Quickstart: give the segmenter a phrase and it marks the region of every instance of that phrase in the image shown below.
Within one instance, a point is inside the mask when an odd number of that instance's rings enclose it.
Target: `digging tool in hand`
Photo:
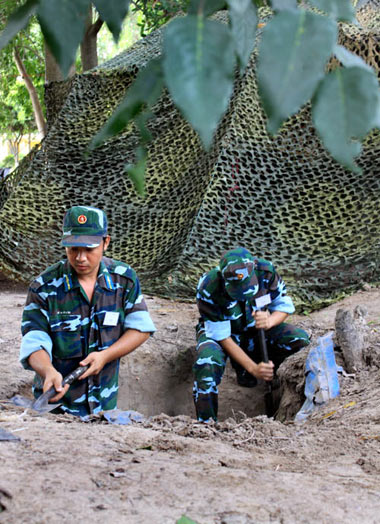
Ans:
[[[264,395],[266,414],[269,417],[273,417],[275,413],[275,409],[274,405],[272,387],[272,381],[265,381],[265,391]],[[265,335],[265,330],[262,328],[258,328],[259,347],[260,349],[262,361],[265,363],[269,362],[268,354]],[[269,294],[263,296],[256,299],[256,307],[261,310],[265,309],[265,306],[271,302],[271,298]]]
[[[49,404],[49,400],[54,397],[57,393],[57,392],[53,385],[52,387],[35,400],[31,399],[18,395],[15,396],[10,399],[10,402],[18,406],[32,409],[40,413],[44,413],[49,412],[55,409],[61,405],[61,403]],[[85,366],[80,366],[64,378],[62,382],[62,386],[65,386],[67,384],[71,384],[81,376],[89,367],[89,365]]]

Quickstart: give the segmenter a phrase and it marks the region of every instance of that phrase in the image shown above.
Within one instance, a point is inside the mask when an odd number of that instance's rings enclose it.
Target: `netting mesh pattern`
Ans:
[[[112,239],[110,255],[129,262],[138,272],[145,291],[175,297],[193,297],[200,274],[216,264],[222,251],[241,244],[259,256],[272,260],[285,279],[297,304],[304,308],[316,307],[358,287],[363,281],[372,282],[379,280],[379,265],[380,132],[374,132],[367,137],[358,163],[363,169],[362,176],[348,172],[334,162],[321,145],[312,127],[308,106],[285,124],[277,137],[271,138],[265,130],[265,120],[258,98],[255,74],[255,53],[244,77],[237,81],[230,107],[218,130],[212,152],[205,153],[198,138],[173,105],[166,92],[156,105],[150,128],[154,139],[149,148],[149,161],[146,177],[147,196],[144,200],[136,194],[129,179],[124,174],[124,164],[133,162],[138,135],[133,125],[89,155],[85,155],[88,144],[119,102],[140,68],[151,58],[159,55],[161,32],[156,31],[110,61],[85,74],[76,76],[59,114],[55,117],[43,142],[3,186],[0,198],[0,269],[14,279],[28,281],[64,254],[60,244],[62,215],[69,206],[83,204],[96,206],[105,210],[109,219]],[[359,14],[360,27],[342,26],[340,41],[379,71],[379,23],[375,24],[377,8],[374,2],[365,5]]]

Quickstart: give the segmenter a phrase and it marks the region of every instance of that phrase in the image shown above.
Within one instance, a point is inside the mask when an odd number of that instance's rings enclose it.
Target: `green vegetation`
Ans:
[[[0,0],[0,29],[5,29],[8,18],[13,28],[11,13],[18,9],[22,22],[18,27],[18,33],[5,45],[0,54],[0,87],[2,95],[2,103],[0,109],[0,137],[8,144],[8,148],[12,152],[13,162],[17,164],[20,158],[19,144],[23,136],[31,133],[35,136],[38,131],[43,138],[46,131],[44,91],[44,83],[64,79],[51,53],[46,49],[43,35],[40,26],[48,16],[53,16],[53,11],[48,10],[53,4],[46,4],[39,19],[28,9],[32,6],[36,6],[37,2],[24,2],[24,0]],[[127,6],[115,11],[116,15],[110,22],[114,36],[100,18],[102,2],[98,2],[99,12],[87,2],[77,3],[87,8],[86,32],[83,38],[80,51],[75,46],[75,63],[69,72],[70,76],[77,72],[81,72],[111,58],[131,45],[141,37],[141,32],[150,30],[162,24],[181,7],[174,2],[172,7],[169,2],[153,2],[140,1],[133,2],[129,16],[125,17]],[[71,17],[63,27],[70,32]],[[63,21],[68,14],[62,3]],[[0,38],[7,38],[7,28]],[[77,15],[84,15],[84,11],[76,11]],[[120,4],[118,0],[113,5]]]
[[[28,0],[9,16],[7,25],[0,35],[0,48],[6,48],[26,28],[35,15],[46,42],[65,76],[69,74],[76,57],[77,50],[88,33],[86,22],[91,5],[107,26],[115,41],[119,40],[123,23],[130,6],[145,13],[144,23],[137,21],[143,32],[158,26],[172,16],[180,9],[187,8],[186,16],[171,20],[164,29],[162,55],[139,73],[136,82],[141,86],[156,85],[153,96],[150,89],[129,88],[125,99],[91,143],[91,149],[116,134],[133,120],[140,130],[141,139],[137,152],[137,165],[126,167],[139,191],[144,191],[144,176],[147,153],[146,144],[150,137],[147,127],[151,107],[166,86],[173,100],[186,119],[198,133],[206,149],[210,148],[216,128],[227,108],[232,92],[237,68],[243,73],[255,44],[258,15],[257,10],[264,2],[259,0],[191,0],[184,2],[105,0]],[[372,69],[360,58],[337,44],[338,23],[355,22],[354,4],[349,0],[308,0],[310,10],[300,6],[296,0],[273,0],[269,2],[275,14],[266,22],[258,48],[257,74],[261,99],[268,121],[268,131],[274,135],[286,120],[310,101],[315,128],[329,153],[348,170],[360,171],[354,159],[361,152],[361,142],[372,129],[380,127],[380,97],[377,77]],[[229,26],[210,18],[214,13],[227,7],[230,17]],[[333,56],[341,63],[332,71],[327,71],[326,65]]]

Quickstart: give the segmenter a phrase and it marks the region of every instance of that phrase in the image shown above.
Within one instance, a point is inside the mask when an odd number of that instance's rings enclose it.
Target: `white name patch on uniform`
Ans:
[[[116,326],[118,322],[119,316],[119,312],[106,312],[103,323],[104,326]]]
[[[260,297],[259,297],[255,300],[256,304],[256,307],[260,309],[271,303],[271,295],[269,294],[267,294]]]

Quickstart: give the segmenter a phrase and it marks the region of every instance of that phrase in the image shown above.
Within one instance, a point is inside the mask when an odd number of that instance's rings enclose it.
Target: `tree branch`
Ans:
[[[23,62],[20,55],[19,51],[16,46],[13,52],[13,56],[18,70],[24,81],[30,97],[32,103],[34,115],[37,127],[39,131],[42,135],[44,137],[46,133],[46,124],[40,102],[38,98],[37,92],[31,78],[27,72]]]
[[[101,28],[104,22],[103,21],[100,17],[92,24],[91,24],[87,30],[86,34],[90,37],[94,37],[97,35]]]

